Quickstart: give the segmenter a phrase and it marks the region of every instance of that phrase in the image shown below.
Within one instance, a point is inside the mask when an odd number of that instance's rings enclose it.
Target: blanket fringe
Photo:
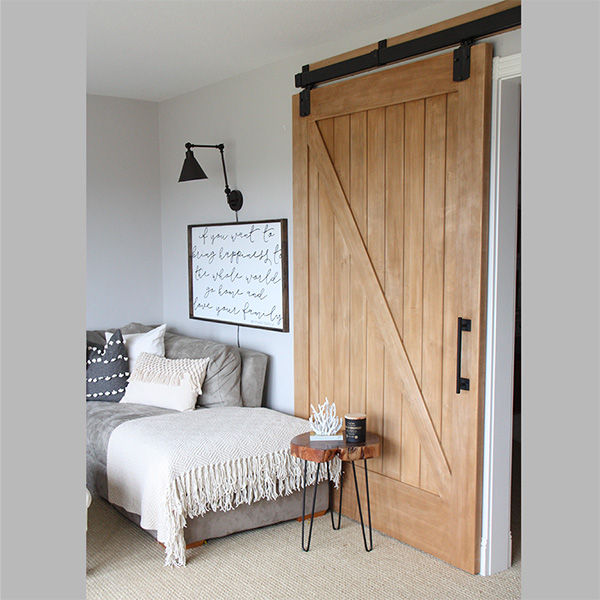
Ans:
[[[201,516],[210,511],[226,511],[231,510],[244,503],[249,504],[263,499],[274,500],[279,497],[301,490],[303,486],[303,461],[292,456],[288,449],[258,457],[254,456],[196,468],[183,474],[172,481],[168,491],[167,503],[168,513],[168,521],[166,525],[166,540],[162,540],[166,548],[165,566],[185,566],[185,542],[183,533],[187,518]],[[336,488],[340,485],[341,459],[335,458],[330,464],[331,478]],[[315,483],[317,464],[309,461],[307,471],[307,486]],[[321,468],[319,475],[319,483],[327,478],[327,469]]]

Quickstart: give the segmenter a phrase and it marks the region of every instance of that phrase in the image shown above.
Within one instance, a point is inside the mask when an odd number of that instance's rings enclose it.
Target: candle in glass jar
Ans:
[[[347,443],[364,443],[366,439],[366,415],[361,413],[345,414],[345,438]]]

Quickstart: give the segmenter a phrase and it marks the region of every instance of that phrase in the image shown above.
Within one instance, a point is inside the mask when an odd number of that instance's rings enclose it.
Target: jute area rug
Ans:
[[[332,530],[329,514],[314,520],[310,552],[303,552],[301,546],[301,523],[292,521],[212,540],[204,545],[187,551],[187,566],[179,569],[163,566],[164,550],[151,536],[130,522],[101,498],[94,496],[88,515],[87,550],[87,600],[185,600],[236,600],[294,600],[359,598],[365,600],[432,600],[465,599],[515,600],[521,597],[521,560],[518,546],[510,570],[487,577],[470,575],[431,556],[378,532],[373,532],[373,550],[368,554],[364,549],[360,524],[344,517],[339,531]]]

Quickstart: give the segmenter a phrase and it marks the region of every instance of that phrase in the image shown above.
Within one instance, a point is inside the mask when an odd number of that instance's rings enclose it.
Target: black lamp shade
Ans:
[[[194,180],[207,179],[207,176],[195,158],[192,150],[188,149],[186,152],[186,157],[180,175],[179,182]]]

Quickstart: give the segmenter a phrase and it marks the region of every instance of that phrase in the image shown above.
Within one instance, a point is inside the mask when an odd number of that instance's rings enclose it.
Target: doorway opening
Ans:
[[[492,109],[492,132],[490,230],[488,291],[488,315],[486,407],[485,413],[486,433],[484,444],[484,479],[482,525],[482,575],[491,575],[509,568],[520,556],[520,434],[521,430],[520,357],[521,308],[520,291],[521,279],[520,256],[520,195],[521,64],[520,55],[495,58]]]

